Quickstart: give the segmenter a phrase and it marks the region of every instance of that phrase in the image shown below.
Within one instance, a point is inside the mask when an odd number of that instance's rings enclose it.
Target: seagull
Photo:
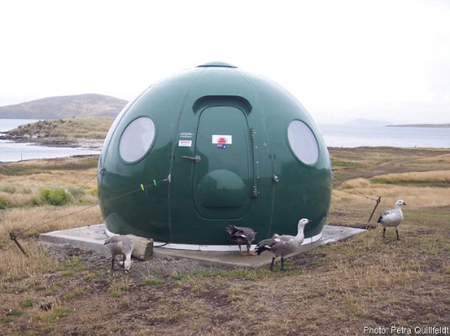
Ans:
[[[402,204],[406,206],[406,203],[402,200],[400,199],[396,201],[395,205],[395,209],[392,209],[383,211],[378,220],[377,223],[381,223],[383,226],[383,238],[385,238],[385,235],[386,227],[395,227],[397,238],[397,240],[400,240],[398,232],[398,228],[402,221],[404,217],[401,208]]]
[[[281,270],[283,270],[284,264],[284,257],[289,254],[294,253],[304,240],[304,228],[307,224],[313,222],[305,217],[299,221],[298,226],[298,232],[296,236],[288,235],[274,235],[274,237],[260,241],[257,245],[255,249],[256,252],[259,256],[263,251],[270,250],[274,255],[270,267],[271,272],[273,269],[274,262],[277,256],[281,258]]]
[[[107,245],[111,253],[112,257],[111,269],[114,270],[114,264],[116,255],[123,255],[123,263],[124,267],[127,272],[131,269],[131,255],[133,251],[134,245],[133,240],[127,236],[121,235],[115,235],[110,237],[105,240],[104,245]]]
[[[238,244],[240,252],[242,255],[246,255],[242,252],[241,245],[245,244],[247,247],[248,255],[252,256],[256,255],[254,252],[250,251],[252,241],[253,241],[255,237],[257,232],[256,233],[253,229],[246,227],[238,227],[233,225],[229,225],[226,229],[226,231],[231,235],[228,239],[232,242],[236,244]]]

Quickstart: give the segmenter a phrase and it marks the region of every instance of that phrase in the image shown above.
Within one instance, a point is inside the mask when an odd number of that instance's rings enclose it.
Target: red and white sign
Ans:
[[[191,147],[192,145],[192,141],[190,140],[179,140],[179,147]]]
[[[223,145],[227,145],[232,144],[232,136],[230,135],[212,135],[212,143],[214,144]]]

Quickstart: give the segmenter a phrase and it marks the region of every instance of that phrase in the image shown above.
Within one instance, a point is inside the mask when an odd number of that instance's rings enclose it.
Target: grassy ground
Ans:
[[[286,272],[270,272],[266,267],[254,270],[226,270],[203,268],[170,268],[170,271],[152,268],[152,261],[135,262],[131,272],[108,272],[109,261],[83,250],[72,250],[69,254],[51,255],[38,247],[38,233],[46,231],[102,222],[99,210],[95,205],[96,171],[95,158],[60,159],[6,164],[0,166],[0,251],[2,262],[0,266],[0,335],[153,335],[159,333],[170,335],[320,335],[340,334],[363,335],[365,328],[385,327],[390,334],[391,326],[410,328],[449,326],[450,316],[450,169],[450,150],[401,149],[389,148],[358,148],[354,149],[330,149],[335,173],[333,197],[328,224],[364,227],[379,195],[382,200],[370,224],[374,224],[382,209],[392,207],[397,198],[403,198],[408,205],[404,210],[405,220],[400,229],[400,241],[395,240],[395,230],[388,230],[383,241],[381,226],[345,241],[318,248],[289,260]],[[51,206],[40,196],[43,189],[63,189],[70,195],[65,206]],[[19,240],[30,255],[26,258],[9,239],[8,232],[22,230],[36,223]],[[162,261],[168,265],[176,263],[170,259]]]

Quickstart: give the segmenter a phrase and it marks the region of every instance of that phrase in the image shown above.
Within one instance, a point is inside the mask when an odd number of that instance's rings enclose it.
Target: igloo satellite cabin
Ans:
[[[248,226],[257,231],[257,241],[269,237],[275,233],[296,235],[298,219],[306,217],[314,222],[305,229],[306,242],[319,239],[328,214],[331,197],[331,165],[328,150],[313,119],[293,96],[277,84],[261,76],[249,73],[227,63],[213,62],[175,74],[154,84],[126,106],[116,119],[107,136],[99,159],[98,186],[101,208],[107,230],[117,234],[134,234],[139,236],[153,238],[155,242],[170,242],[169,247],[199,250],[206,249],[230,250],[226,229],[227,225]]]

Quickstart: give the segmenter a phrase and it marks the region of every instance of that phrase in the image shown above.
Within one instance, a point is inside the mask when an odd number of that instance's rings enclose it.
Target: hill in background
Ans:
[[[14,105],[0,106],[0,118],[7,119],[59,119],[79,117],[116,117],[128,101],[113,97],[97,94],[83,94],[79,95],[64,96],[44,98]]]

